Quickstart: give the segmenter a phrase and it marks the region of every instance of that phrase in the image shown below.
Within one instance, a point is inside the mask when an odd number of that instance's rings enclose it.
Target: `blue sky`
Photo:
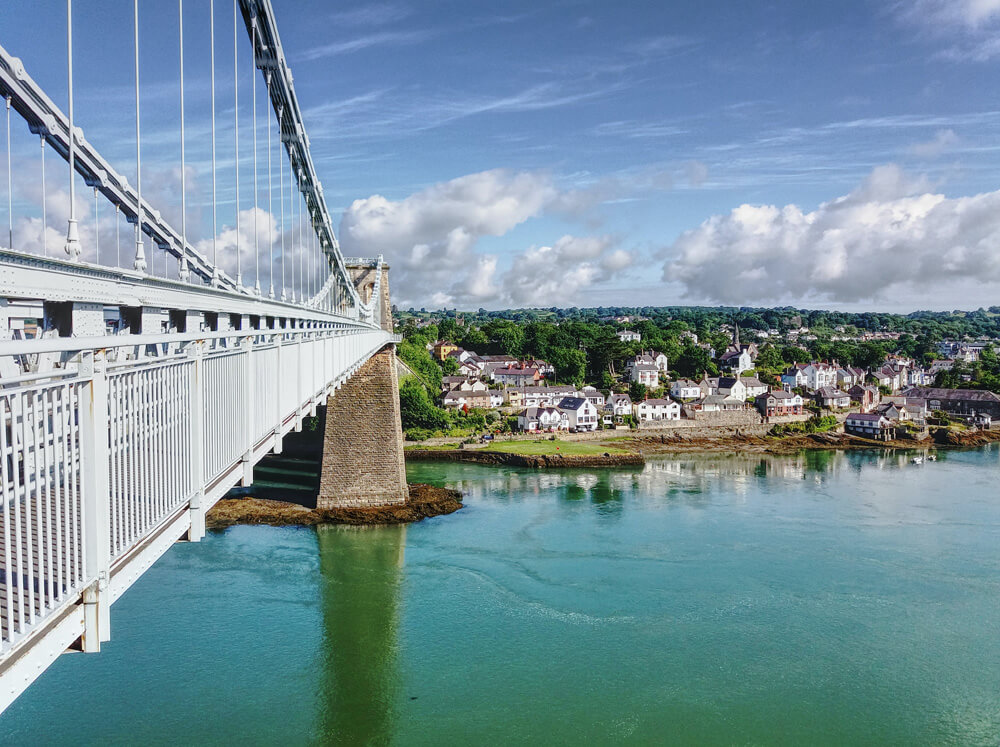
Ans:
[[[702,302],[894,309],[976,307],[1000,302],[1000,195],[996,195],[1000,128],[996,84],[1000,54],[1000,0],[856,0],[837,3],[771,2],[416,2],[343,4],[274,0],[280,33],[310,134],[315,159],[346,254],[384,253],[393,264],[394,295],[405,306],[487,307]],[[77,118],[89,137],[124,174],[133,175],[131,2],[75,3]],[[144,177],[166,216],[178,213],[177,4],[142,2]],[[208,2],[188,0],[185,7],[189,170],[189,233],[204,241],[212,235],[203,200],[208,199]],[[65,100],[65,4],[45,0],[5,4],[0,44],[17,56],[60,106]],[[216,2],[220,178],[220,224],[232,225],[232,6]],[[241,26],[241,149],[249,157],[249,47]],[[250,179],[248,158],[243,158],[243,185]]]

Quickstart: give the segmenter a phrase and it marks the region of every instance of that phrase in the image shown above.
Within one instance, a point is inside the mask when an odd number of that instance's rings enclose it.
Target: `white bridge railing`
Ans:
[[[271,450],[280,451],[283,434],[301,427],[304,418],[379,349],[399,338],[369,326],[342,324],[321,328],[278,329],[96,338],[59,338],[0,342],[0,356],[55,352],[71,356],[67,368],[0,379],[0,712],[49,662],[79,638],[84,650],[96,650],[110,636],[108,606],[173,542],[185,535],[195,540],[204,534],[204,513],[238,481],[250,482],[254,463]],[[163,356],[132,358],[110,354],[115,350],[151,347],[176,351]]]

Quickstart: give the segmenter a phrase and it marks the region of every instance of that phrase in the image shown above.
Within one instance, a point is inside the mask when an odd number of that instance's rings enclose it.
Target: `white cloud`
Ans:
[[[491,282],[497,266],[476,257],[474,247],[481,237],[502,235],[542,211],[559,194],[550,177],[540,173],[493,170],[465,176],[433,185],[402,200],[392,201],[380,195],[354,201],[344,214],[341,223],[341,240],[346,254],[373,255],[381,253],[387,257],[394,268],[392,285],[401,302],[422,300],[434,293],[443,293],[448,298],[486,301],[497,292]],[[485,279],[481,276],[484,271],[490,276]]]
[[[382,253],[391,264],[393,296],[402,304],[473,305],[508,303],[562,303],[573,299],[583,289],[630,266],[633,255],[614,247],[612,239],[565,236],[550,246],[532,247],[509,258],[509,269],[501,273],[499,256],[475,252],[481,238],[502,235],[547,210],[565,210],[566,193],[560,192],[548,175],[537,172],[514,172],[495,169],[435,184],[402,200],[392,201],[378,194],[352,203],[341,220],[341,240],[346,254],[371,256]]]
[[[884,166],[877,169],[857,190],[806,213],[795,204],[783,207],[742,205],[727,215],[716,215],[680,237],[668,251],[663,280],[683,283],[688,297],[731,303],[743,303],[818,298],[838,303],[885,298],[899,290],[933,289],[943,282],[1000,282],[1000,257],[994,249],[1000,242],[1000,191],[953,199],[926,191],[925,180],[909,180],[897,166]]]
[[[609,279],[632,264],[632,256],[625,251],[614,249],[612,237],[579,237],[565,235],[551,246],[532,247],[514,258],[510,269],[503,278],[504,300],[518,306],[554,306],[579,301],[586,289],[603,279]]]

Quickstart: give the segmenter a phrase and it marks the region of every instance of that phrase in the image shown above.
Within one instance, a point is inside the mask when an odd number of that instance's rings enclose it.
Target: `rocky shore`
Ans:
[[[462,507],[462,494],[457,491],[424,484],[410,484],[409,497],[405,504],[368,508],[312,509],[295,503],[257,498],[225,498],[219,501],[206,516],[207,528],[223,528],[235,525],[307,526],[326,523],[356,525],[376,525],[410,523],[430,517],[453,513]]]
[[[1000,430],[982,431],[955,431],[944,428],[931,429],[929,437],[922,439],[904,439],[889,441],[875,441],[835,432],[779,436],[759,436],[743,435],[714,438],[689,438],[680,433],[656,436],[639,436],[628,439],[627,444],[634,449],[640,449],[644,452],[665,454],[684,452],[750,452],[776,454],[790,454],[805,450],[843,450],[885,448],[911,449],[924,448],[973,447],[1000,441]]]
[[[446,450],[418,449],[410,449],[405,452],[406,460],[468,462],[491,465],[501,465],[534,468],[616,467],[621,466],[640,466],[645,464],[645,458],[641,453],[581,455],[526,455],[494,451],[453,449]]]

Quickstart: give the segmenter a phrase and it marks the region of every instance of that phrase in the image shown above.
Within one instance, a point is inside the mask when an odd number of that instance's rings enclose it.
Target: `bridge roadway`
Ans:
[[[231,315],[184,311],[189,331],[0,341],[0,364],[19,373],[0,377],[0,682],[0,713],[60,654],[72,648],[92,652],[110,637],[110,606],[178,539],[198,540],[204,533],[204,513],[235,484],[251,482],[253,465],[270,451],[280,452],[283,435],[295,429],[375,353],[399,339],[379,326],[377,313],[369,320],[189,285],[180,293],[208,292],[216,296],[215,308],[229,308]],[[91,288],[75,319],[85,321],[95,302],[106,292],[121,296],[122,277],[90,278]],[[176,281],[137,276],[128,290],[142,304],[169,291]],[[94,273],[93,268],[59,260],[42,262],[49,273]],[[0,284],[7,310],[18,306],[11,286]],[[19,262],[0,259],[0,275],[17,269]],[[221,329],[204,331],[205,318],[222,319]]]

